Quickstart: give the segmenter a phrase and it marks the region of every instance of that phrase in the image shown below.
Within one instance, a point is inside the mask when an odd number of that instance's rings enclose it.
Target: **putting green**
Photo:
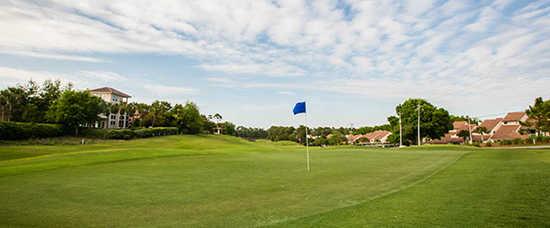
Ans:
[[[238,226],[306,226],[427,225],[456,226],[471,225],[486,226],[491,225],[548,226],[550,219],[550,175],[549,150],[514,150],[480,149],[451,146],[397,149],[370,149],[348,146],[312,149],[312,172],[305,172],[305,148],[291,143],[249,142],[228,136],[171,136],[129,141],[110,141],[91,145],[27,146],[0,146],[0,223],[9,226],[133,226]]]

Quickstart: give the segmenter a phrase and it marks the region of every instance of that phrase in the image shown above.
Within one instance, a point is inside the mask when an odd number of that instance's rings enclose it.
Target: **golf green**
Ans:
[[[0,224],[4,226],[73,227],[115,227],[179,226],[208,227],[291,226],[300,227],[318,226],[351,227],[374,226],[550,226],[550,150],[538,149],[484,149],[454,146],[432,146],[398,149],[380,149],[346,146],[312,149],[311,173],[305,171],[305,147],[290,143],[275,143],[266,141],[250,142],[229,136],[170,136],[127,141],[108,141],[86,145],[0,145]]]

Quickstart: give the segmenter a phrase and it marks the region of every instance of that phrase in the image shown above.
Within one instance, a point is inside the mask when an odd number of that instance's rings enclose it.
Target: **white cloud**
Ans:
[[[13,55],[17,55],[33,57],[37,58],[52,59],[71,61],[86,62],[95,62],[93,63],[106,62],[103,60],[98,58],[90,57],[75,55],[71,55],[55,53],[40,52],[28,51],[4,51],[0,50],[0,53],[8,54]]]
[[[546,93],[547,80],[550,70],[548,37],[550,21],[547,16],[550,6],[543,1],[534,1],[511,12],[509,0],[486,1],[370,1],[348,0],[339,3],[347,5],[352,13],[347,16],[336,1],[250,1],[246,0],[224,1],[159,1],[152,4],[148,1],[122,1],[82,0],[77,3],[67,0],[46,1],[10,1],[0,3],[0,52],[61,60],[96,62],[102,60],[91,57],[95,53],[157,53],[182,55],[196,60],[200,69],[222,74],[259,76],[243,81],[239,78],[212,77],[207,80],[217,86],[241,88],[272,88],[278,91],[291,91],[298,89],[353,94],[391,99],[407,96],[423,96],[451,103],[458,93],[463,100],[497,99],[490,104],[499,104],[518,99],[495,91],[512,91],[525,97]],[[82,78],[66,77],[72,80],[96,79],[121,81],[120,75],[105,74],[105,70],[78,73]],[[142,90],[153,93],[163,91],[175,94],[193,94],[193,88],[167,86],[162,84]],[[17,80],[24,75],[40,78],[49,73],[29,71],[15,71],[3,68],[5,80]],[[285,76],[288,81],[275,83],[262,81],[263,76]],[[297,76],[308,79],[310,83],[302,85],[289,82]],[[484,109],[487,105],[475,104],[477,108]]]
[[[144,88],[149,91],[155,94],[165,96],[169,96],[186,95],[195,94],[199,91],[196,89],[180,86],[172,86],[157,84],[147,84],[149,85],[144,85]]]
[[[230,73],[235,74],[253,74],[262,75],[285,76],[294,76],[301,75],[305,72],[303,70],[297,67],[286,64],[278,63],[240,63],[231,63],[229,64],[201,64],[200,67],[206,70],[213,71],[218,71]]]
[[[80,74],[84,77],[86,77],[92,80],[102,81],[105,82],[127,82],[131,80],[131,79],[125,76],[113,72],[95,71],[81,71]]]

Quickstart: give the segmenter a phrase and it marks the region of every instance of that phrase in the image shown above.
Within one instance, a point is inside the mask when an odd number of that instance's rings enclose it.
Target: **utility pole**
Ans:
[[[469,138],[469,144],[472,144],[473,141],[472,136],[471,126],[470,121],[470,117],[467,117],[468,122]]]
[[[417,141],[419,147],[421,145],[420,128],[420,112],[421,106],[419,103],[417,109],[418,109],[417,122]]]
[[[402,127],[401,114],[398,114],[399,118],[399,130],[400,138],[399,147],[403,147],[402,140]]]

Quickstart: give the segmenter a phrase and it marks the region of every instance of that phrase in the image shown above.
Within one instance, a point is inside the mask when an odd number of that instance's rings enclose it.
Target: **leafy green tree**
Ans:
[[[212,120],[211,122],[212,116],[213,115],[204,116],[206,115],[201,115],[203,123],[203,131],[204,129],[205,133],[214,134],[216,131],[216,122],[215,124]]]
[[[452,123],[448,111],[442,108],[436,107],[430,103],[422,99],[409,99],[396,107],[396,114],[401,115],[402,121],[403,144],[412,144],[416,141],[417,133],[417,125],[418,109],[420,106],[420,120],[421,138],[429,138],[434,139],[439,138],[445,134],[448,130],[452,129]],[[390,123],[393,134],[399,135],[399,118],[396,116],[391,116],[387,118]],[[395,141],[395,138],[391,139]]]
[[[203,126],[203,118],[200,113],[198,108],[195,104],[191,102],[187,102],[185,106],[179,104],[175,105],[172,111],[172,115],[176,125],[180,131],[185,134],[197,134],[202,132]]]
[[[332,133],[327,136],[327,143],[330,145],[339,145],[343,143],[346,139],[344,135],[340,132],[336,130],[335,129]]]
[[[457,136],[461,137],[462,139],[463,137],[464,142],[468,141],[469,137],[469,131],[467,130],[460,130],[462,131],[458,132]]]
[[[473,130],[475,131],[472,132],[479,133],[481,136],[481,140],[483,143],[484,139],[484,135],[488,134],[489,132],[487,128],[482,126],[480,126]]]
[[[268,136],[267,134],[267,138],[273,141],[277,141],[288,140],[295,141],[296,139],[295,129],[294,127],[276,126],[272,126],[267,130]]]
[[[232,123],[227,121],[222,124],[223,128],[223,129],[222,133],[226,135],[236,135],[236,126]]]
[[[3,90],[0,90],[0,113],[1,120],[24,122],[44,122],[46,119],[46,114],[50,107],[56,99],[58,99],[61,93],[66,90],[71,88],[72,84],[69,84],[65,87],[62,86],[60,81],[53,81],[47,80],[40,86],[32,80],[23,85],[18,85],[15,87],[9,87]]]
[[[296,130],[295,134],[296,138],[295,141],[301,144],[306,144],[306,126],[302,125],[300,125]],[[308,131],[310,131],[309,129],[308,127]]]
[[[81,125],[88,123],[92,123],[99,120],[99,114],[106,111],[105,103],[98,97],[92,95],[86,91],[79,91],[67,90],[58,98],[50,108],[47,114],[48,119],[54,122],[62,123],[67,129],[74,129],[76,135],[78,135],[78,130]]]
[[[266,139],[268,134],[266,130],[261,128],[250,128],[242,126],[238,126],[236,129],[236,136],[249,139]]]
[[[531,127],[536,131],[537,135],[541,135],[542,132],[550,132],[550,100],[544,101],[541,97],[535,98],[535,103],[528,108],[526,112],[530,119],[526,124]]]
[[[462,116],[450,115],[450,118],[451,122],[458,121],[467,121],[469,120],[471,124],[477,124],[481,121],[479,119],[470,117],[468,116]]]
[[[156,126],[168,126],[169,122],[170,113],[169,113],[171,109],[172,108],[170,103],[165,101],[154,101],[149,108],[147,115],[145,117],[145,121],[147,121],[148,125],[155,127]]]

